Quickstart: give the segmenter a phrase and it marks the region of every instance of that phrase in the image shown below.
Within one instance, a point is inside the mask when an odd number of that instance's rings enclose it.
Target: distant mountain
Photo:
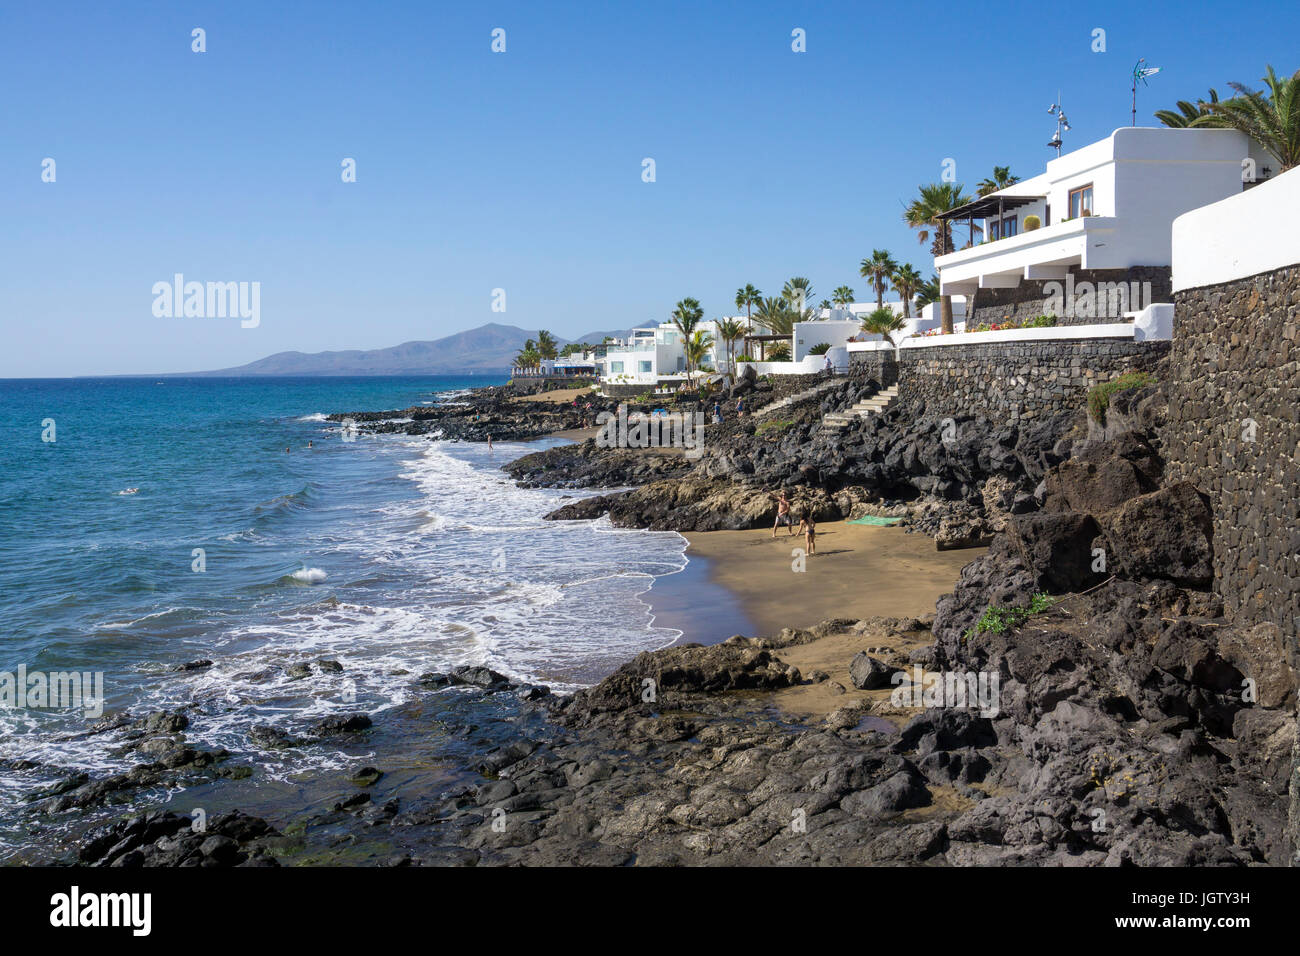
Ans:
[[[498,373],[509,369],[514,357],[528,339],[536,337],[537,330],[527,330],[512,326],[492,323],[432,341],[413,341],[383,349],[332,351],[309,353],[294,351],[278,353],[242,366],[202,372],[172,374],[199,376],[343,376],[467,373]],[[570,341],[598,343],[606,336],[626,337],[629,329],[609,332],[594,332],[572,340],[556,338],[561,347]]]

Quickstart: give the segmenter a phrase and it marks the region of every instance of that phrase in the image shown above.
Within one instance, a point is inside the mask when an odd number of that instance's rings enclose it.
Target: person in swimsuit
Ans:
[[[806,554],[811,555],[816,554],[815,547],[815,520],[810,512],[804,516],[801,520],[799,531],[805,535]]]
[[[789,529],[789,535],[792,536],[795,532],[792,522],[791,506],[785,492],[781,491],[778,497],[778,509],[772,532],[772,538],[776,538],[776,530],[783,522]]]

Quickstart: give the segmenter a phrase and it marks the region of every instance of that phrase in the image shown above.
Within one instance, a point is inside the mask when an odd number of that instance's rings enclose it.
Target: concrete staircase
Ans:
[[[840,377],[829,379],[810,388],[778,400],[753,413],[755,417],[760,417],[815,397],[833,388],[843,384],[847,379]]]
[[[893,385],[876,393],[872,396],[858,402],[846,410],[828,413],[823,419],[823,427],[829,430],[838,431],[847,427],[854,421],[867,415],[882,413],[898,394],[898,385]]]

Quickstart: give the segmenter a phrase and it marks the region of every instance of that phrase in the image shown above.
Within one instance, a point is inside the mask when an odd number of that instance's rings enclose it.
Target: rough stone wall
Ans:
[[[819,373],[793,374],[771,375],[766,377],[772,389],[769,395],[772,400],[780,399],[806,390],[826,381],[825,375]]]
[[[1047,282],[1058,281],[1064,286],[1065,280],[1022,280],[1017,287],[1006,289],[981,289],[976,294],[973,315],[967,322],[967,328],[972,329],[983,323],[993,324],[1011,321],[1020,324],[1046,312],[1048,295],[1043,288]],[[1085,281],[1093,284],[1127,282],[1151,282],[1151,302],[1172,302],[1171,266],[1142,266],[1129,269],[1089,270],[1070,270],[1076,287]],[[1119,315],[1108,317],[1066,316],[1057,311],[1057,325],[1075,325],[1098,324],[1121,319]],[[1129,310],[1134,311],[1151,303],[1144,301],[1140,303],[1130,303]]]
[[[1233,618],[1276,624],[1285,634],[1293,668],[1299,664],[1297,646],[1300,630],[1300,264],[1238,281],[1177,293],[1169,382],[1169,419],[1165,441],[1172,477],[1187,479],[1210,498],[1213,524],[1215,587]]]
[[[883,389],[898,383],[898,366],[892,351],[873,351],[871,352],[850,352],[849,374],[855,376],[864,376],[880,383]]]
[[[902,350],[898,377],[900,398],[925,401],[931,409],[951,408],[954,414],[975,412],[989,418],[1003,417],[1009,421],[1030,419],[1083,406],[1089,388],[1132,370],[1151,370],[1169,350],[1169,342],[1104,339],[1060,340],[942,346]]]

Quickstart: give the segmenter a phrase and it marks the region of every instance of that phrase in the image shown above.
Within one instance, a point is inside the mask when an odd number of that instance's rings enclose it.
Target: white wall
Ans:
[[[1242,193],[1242,160],[1253,159],[1259,169],[1270,164],[1262,150],[1240,131],[1223,129],[1125,128],[1116,129],[1111,136],[1048,162],[1046,173],[1003,191],[1004,195],[1046,195],[1046,202],[1016,210],[1022,216],[1031,211],[1047,221],[1045,206],[1050,206],[1050,224],[1031,234],[1021,229],[1018,236],[959,251],[936,260],[945,290],[968,290],[987,277],[1023,277],[1027,266],[1055,264],[1101,269],[1170,265],[1172,260],[1171,226],[1176,217],[1197,207]],[[1069,191],[1090,184],[1094,187],[1090,219],[1067,222]]]
[[[738,363],[738,372],[742,372],[747,365],[752,365],[758,375],[806,374],[820,372],[824,369],[825,355],[807,355],[801,361],[781,362],[764,362]],[[833,366],[841,371],[848,365],[848,353],[844,345],[837,348],[833,348],[828,352]]]
[[[957,345],[1085,339],[1133,339],[1135,334],[1133,324],[1108,323],[1104,324],[1007,329],[996,331],[974,332],[909,338],[901,343],[900,349],[929,348]]]
[[[794,323],[794,336],[795,346],[792,358],[797,362],[807,356],[811,348],[819,344],[828,344],[832,346],[842,346],[860,330],[861,322],[857,319],[847,320],[824,320]]]
[[[1174,220],[1172,230],[1173,289],[1177,291],[1232,281],[1300,262],[1300,239],[1297,235],[1297,219],[1300,215],[1300,169],[1292,169],[1246,191],[1183,214]]]

